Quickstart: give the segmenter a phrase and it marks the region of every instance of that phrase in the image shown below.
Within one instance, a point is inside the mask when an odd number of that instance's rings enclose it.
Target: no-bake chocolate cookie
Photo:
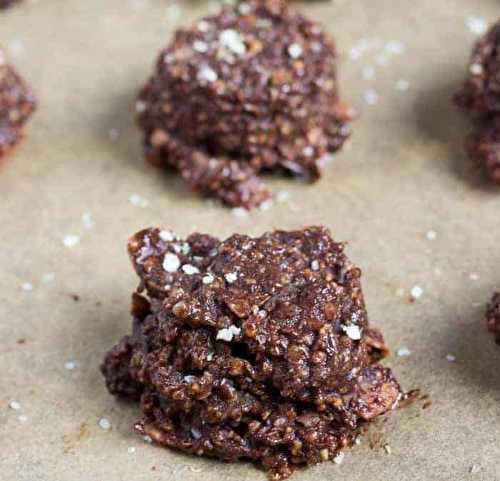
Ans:
[[[489,329],[495,336],[496,341],[500,344],[500,293],[495,293],[492,298],[491,302],[488,306],[486,315],[487,323]]]
[[[312,227],[300,231],[267,233],[258,239],[236,234],[224,241],[207,235],[193,234],[185,240],[178,239],[171,231],[155,229],[142,230],[129,241],[128,250],[133,265],[140,279],[140,285],[132,300],[133,329],[106,355],[102,368],[109,391],[119,397],[140,402],[143,417],[134,427],[140,434],[149,436],[155,443],[198,455],[212,456],[225,460],[247,459],[261,462],[273,480],[289,477],[295,467],[333,459],[356,438],[360,424],[373,419],[394,407],[400,396],[400,388],[391,371],[378,363],[387,351],[381,332],[369,326],[360,281],[361,271],[346,258],[343,244],[334,242],[326,228]]]
[[[32,113],[35,107],[35,97],[29,88],[22,79],[16,72],[13,67],[8,64],[5,56],[0,49],[0,164],[6,155],[24,138],[24,125]]]
[[[322,31],[321,27],[305,18],[284,0],[251,0],[232,7],[225,7],[220,14],[201,20],[193,27],[177,31],[171,44],[160,54],[154,73],[141,92],[137,103],[138,121],[145,134],[144,144],[147,158],[153,163],[177,169],[191,188],[206,196],[217,197],[230,206],[255,207],[270,196],[258,176],[259,172],[281,169],[312,181],[320,177],[320,160],[326,153],[338,150],[349,135],[349,109],[339,100],[335,67],[336,55],[333,42]]]
[[[500,184],[500,51],[500,22],[497,22],[477,44],[474,50],[469,68],[468,76],[462,88],[455,96],[456,102],[468,112],[475,124],[475,133],[469,138],[467,147],[471,157],[477,160],[486,170],[494,182]]]

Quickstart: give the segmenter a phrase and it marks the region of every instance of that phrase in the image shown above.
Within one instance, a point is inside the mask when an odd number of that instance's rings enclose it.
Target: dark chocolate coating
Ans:
[[[343,244],[335,243],[326,228],[312,227],[300,231],[267,233],[258,239],[236,234],[222,242],[210,236],[195,234],[184,241],[174,238],[170,232],[150,229],[137,233],[129,242],[129,255],[141,281],[140,292],[133,296],[133,331],[108,353],[102,367],[109,390],[115,395],[129,399],[141,399],[142,418],[135,429],[159,444],[199,455],[213,456],[230,461],[243,458],[262,462],[272,479],[286,478],[297,465],[312,464],[333,458],[357,436],[360,423],[371,420],[392,408],[399,398],[400,388],[391,371],[377,363],[387,352],[382,335],[368,324],[360,280],[361,271],[345,257]]]
[[[154,73],[140,93],[138,104],[138,121],[145,134],[144,143],[147,158],[154,163],[178,169],[191,188],[207,196],[217,197],[230,206],[254,207],[271,196],[258,177],[259,172],[283,169],[312,181],[320,177],[319,161],[325,154],[338,150],[350,133],[348,125],[349,109],[339,101],[335,68],[336,56],[334,45],[320,27],[299,13],[284,0],[251,0],[233,7],[227,7],[218,15],[206,18],[193,27],[177,31],[171,44],[160,54]]]

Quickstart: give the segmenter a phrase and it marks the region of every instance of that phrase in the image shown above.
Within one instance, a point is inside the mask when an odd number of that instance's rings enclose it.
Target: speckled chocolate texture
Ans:
[[[270,197],[257,174],[279,169],[313,181],[319,178],[321,161],[327,153],[338,150],[349,135],[349,110],[338,98],[335,64],[336,58],[334,44],[322,31],[320,26],[308,20],[282,0],[247,1],[234,7],[226,7],[219,15],[203,19],[190,28],[178,30],[171,44],[160,54],[154,73],[141,92],[137,103],[138,121],[145,134],[144,146],[147,158],[153,163],[178,170],[191,188],[204,195],[218,198],[230,206],[255,207]]]
[[[486,317],[488,328],[495,336],[496,341],[500,344],[500,293],[496,292],[493,296],[491,301],[487,309]]]
[[[332,460],[356,439],[360,425],[395,407],[401,390],[390,370],[381,366],[378,361],[388,353],[382,335],[368,324],[360,281],[361,271],[346,258],[343,244],[334,242],[326,228],[313,227],[301,231],[268,233],[257,239],[235,234],[223,242],[209,235],[193,234],[185,240],[177,239],[172,232],[150,229],[138,233],[129,242],[129,255],[141,282],[132,302],[133,327],[131,335],[124,337],[106,356],[102,369],[109,391],[119,397],[140,402],[143,417],[134,428],[158,444],[198,455],[217,457],[224,460],[249,459],[263,464],[271,479],[281,479],[290,475],[297,466]]]
[[[475,133],[468,139],[467,147],[471,157],[477,160],[486,170],[491,178],[495,183],[500,184],[500,22],[497,22],[477,44],[474,50],[469,68],[468,76],[462,88],[455,96],[456,102],[467,111],[473,120],[475,127]]]
[[[9,65],[2,51],[0,49],[0,163],[4,160],[6,155],[17,146],[24,136],[24,125],[32,113],[35,107],[35,99],[33,94],[29,88],[16,72],[13,67]]]

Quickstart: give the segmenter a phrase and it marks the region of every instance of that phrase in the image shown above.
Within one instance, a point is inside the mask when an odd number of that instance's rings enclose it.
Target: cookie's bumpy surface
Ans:
[[[153,163],[177,168],[191,188],[207,196],[214,196],[231,206],[255,207],[270,196],[256,174],[281,168],[314,181],[320,176],[319,161],[326,153],[339,149],[350,133],[348,125],[349,109],[339,101],[335,68],[336,53],[333,43],[316,24],[306,19],[284,0],[250,0],[236,6],[224,8],[220,14],[203,20],[193,27],[177,31],[174,40],[160,55],[154,73],[140,94],[137,106],[139,123],[144,131],[146,156]]]
[[[29,88],[16,72],[13,67],[8,64],[6,58],[0,49],[0,163],[9,152],[18,145],[24,136],[24,125],[32,113],[35,107],[35,99],[33,94]]]
[[[460,91],[455,96],[455,101],[469,113],[475,124],[475,132],[468,141],[468,149],[471,157],[477,160],[486,170],[493,181],[500,184],[500,21],[498,21],[477,44],[472,55],[467,79]]]
[[[308,228],[301,231],[268,233],[258,239],[236,234],[222,242],[211,236],[195,234],[182,241],[168,231],[149,229],[138,233],[129,241],[129,254],[141,281],[139,291],[133,295],[133,333],[123,338],[106,356],[102,369],[110,393],[128,399],[141,401],[142,417],[135,430],[159,444],[199,455],[213,456],[230,461],[242,458],[261,462],[273,480],[290,476],[295,466],[332,459],[355,439],[360,422],[370,420],[392,408],[399,398],[400,388],[392,373],[377,363],[387,352],[381,333],[369,327],[360,282],[360,270],[351,263],[343,252],[343,244],[335,243],[325,228]]]

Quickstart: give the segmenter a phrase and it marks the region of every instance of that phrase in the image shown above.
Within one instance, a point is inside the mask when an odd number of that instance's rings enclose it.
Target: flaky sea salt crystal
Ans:
[[[211,284],[215,279],[213,275],[209,273],[207,273],[202,279],[202,283],[206,285]]]
[[[180,260],[179,260],[178,256],[172,253],[167,253],[164,258],[163,264],[162,265],[163,269],[167,272],[172,273],[177,271],[181,264]]]
[[[237,273],[233,272],[232,272],[225,274],[225,278],[228,283],[232,283],[236,281],[238,276],[237,277]]]
[[[111,428],[111,422],[106,418],[104,417],[99,420],[98,424],[100,428],[107,431],[108,430]]]
[[[201,53],[205,53],[208,51],[209,47],[207,43],[199,40],[195,40],[192,45],[194,50],[197,52]]]
[[[22,282],[21,285],[21,289],[25,291],[32,291],[33,289],[33,285],[31,283],[27,282]]]
[[[230,328],[226,328],[220,329],[217,333],[216,340],[223,340],[228,342],[232,341],[233,337],[238,335],[241,333],[241,329],[233,325],[232,325],[228,327]]]
[[[206,65],[202,65],[199,70],[197,75],[197,79],[200,81],[214,82],[218,80],[218,76],[217,74],[213,69]]]
[[[361,338],[361,331],[359,327],[355,325],[343,325],[341,326],[343,330],[351,340],[360,340]]]
[[[303,52],[303,50],[299,43],[291,43],[293,44],[289,45],[287,50],[288,54],[291,58],[296,59],[300,58]]]
[[[71,248],[76,246],[79,242],[80,241],[79,236],[71,234],[70,234],[63,236],[63,243],[66,247]]]
[[[138,207],[145,208],[149,205],[149,201],[141,196],[140,194],[136,193],[132,193],[129,197],[129,202],[133,205]]]
[[[221,45],[237,55],[242,55],[246,53],[246,47],[243,38],[240,33],[233,29],[226,29],[221,31],[219,35],[219,41]]]
[[[344,452],[340,451],[333,459],[333,462],[338,465],[342,464],[344,460],[345,455]]]
[[[396,354],[400,357],[406,357],[411,355],[411,353],[410,349],[406,346],[402,346],[397,350]]]
[[[423,294],[424,292],[422,288],[420,286],[416,285],[417,286],[412,287],[410,291],[410,294],[411,298],[416,299],[420,298]]]
[[[193,275],[199,273],[199,269],[196,267],[190,264],[186,264],[182,266],[182,271],[188,275]]]
[[[13,400],[9,402],[9,408],[17,411],[21,409],[21,404],[17,401]]]
[[[172,231],[168,230],[161,230],[159,233],[159,235],[160,239],[166,242],[170,242],[174,241],[176,237],[175,235]]]

